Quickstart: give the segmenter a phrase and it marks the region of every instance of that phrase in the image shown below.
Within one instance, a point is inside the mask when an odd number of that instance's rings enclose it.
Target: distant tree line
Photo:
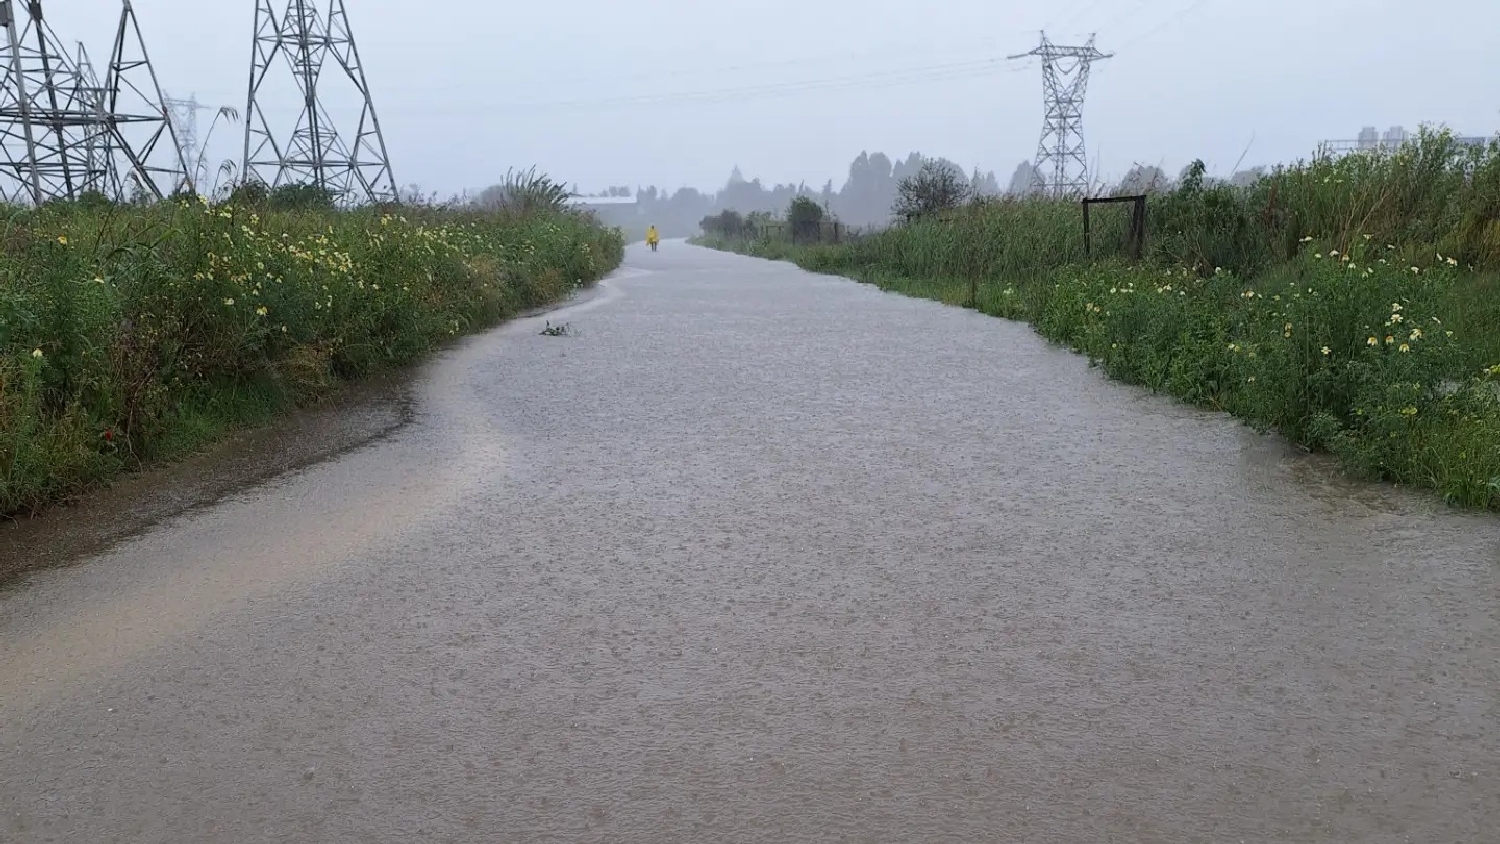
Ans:
[[[700,230],[700,222],[706,217],[733,210],[741,221],[756,213],[767,218],[784,216],[794,199],[804,196],[821,209],[825,218],[853,228],[889,225],[900,180],[917,174],[928,159],[917,152],[895,162],[883,153],[861,153],[851,164],[843,186],[836,187],[833,179],[816,188],[805,183],[765,184],[758,178],[746,179],[738,167],[733,168],[723,187],[711,192],[688,187],[669,192],[652,185],[635,191],[636,206],[625,208],[602,206],[597,210],[601,219],[623,226],[640,228],[653,223],[668,237],[693,235]],[[974,168],[968,171],[946,159],[936,159],[975,194],[1001,194],[994,174]],[[616,186],[602,193],[607,196],[629,195]]]
[[[711,192],[689,187],[668,191],[652,186],[634,190],[634,206],[601,206],[596,212],[603,221],[632,230],[655,224],[665,237],[691,236],[701,230],[707,217],[735,225],[747,225],[753,219],[784,218],[794,199],[805,197],[821,209],[824,219],[836,220],[849,229],[878,228],[931,211],[989,197],[1031,195],[1034,191],[1035,166],[1027,160],[1018,164],[1003,189],[992,171],[963,167],[943,157],[927,157],[916,151],[897,161],[880,152],[863,152],[851,162],[843,184],[836,188],[833,179],[816,188],[803,183],[765,184],[759,178],[746,179],[736,166],[723,186]],[[1158,166],[1136,164],[1117,184],[1095,186],[1091,193],[1103,195],[1167,192],[1176,186],[1187,173],[1187,168],[1174,180]],[[1229,183],[1250,185],[1264,174],[1264,167],[1237,172]],[[627,186],[613,186],[592,195],[614,197],[633,195]],[[1206,178],[1206,186],[1222,181]]]

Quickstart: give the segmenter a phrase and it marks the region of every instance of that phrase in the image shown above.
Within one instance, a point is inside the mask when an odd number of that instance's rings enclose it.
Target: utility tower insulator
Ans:
[[[313,0],[288,0],[285,11],[278,16],[271,0],[257,0],[248,98],[242,179],[260,182],[272,188],[290,184],[311,184],[325,189],[343,204],[397,200],[397,191],[381,129],[342,0],[329,0],[326,13],[320,15]],[[299,117],[290,130],[274,131],[261,104],[261,88],[279,54],[284,57],[301,97]],[[363,102],[358,122],[349,134],[341,135],[323,102],[328,82],[321,75],[330,63],[335,65]]]
[[[41,0],[0,0],[0,73],[5,74],[0,86],[0,193],[6,201],[40,204],[55,199],[74,200],[94,191],[114,199],[126,199],[126,183],[133,185],[130,195],[158,198],[184,184],[187,176],[181,153],[171,132],[131,4],[125,0],[106,77],[101,85],[81,44],[74,58],[57,51],[61,42],[46,23]]]
[[[1084,46],[1067,46],[1052,44],[1043,32],[1040,45],[1029,52],[1008,57],[1012,59],[1034,57],[1042,59],[1045,109],[1046,115],[1039,143],[1033,179],[1033,188],[1059,198],[1086,194],[1089,187],[1086,149],[1082,126],[1082,109],[1092,62],[1113,57],[1096,49],[1092,35]]]

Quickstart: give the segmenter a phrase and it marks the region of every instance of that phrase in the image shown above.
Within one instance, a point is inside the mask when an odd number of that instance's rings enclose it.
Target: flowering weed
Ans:
[[[1040,200],[991,201],[830,246],[802,247],[783,242],[712,240],[706,245],[794,261],[811,270],[844,274],[891,290],[1032,322],[1040,334],[1088,355],[1113,377],[1231,413],[1315,449],[1330,451],[1358,474],[1436,489],[1453,503],[1500,510],[1500,141],[1481,148],[1459,144],[1447,133],[1426,132],[1401,150],[1298,163],[1246,187],[1209,184],[1197,167],[1173,191],[1150,197],[1145,255],[1135,266],[1122,262],[1125,229],[1097,210],[1091,259],[1084,250],[1078,204]]]
[[[397,213],[312,211],[274,212],[187,202],[140,209],[91,209],[61,206],[17,214],[0,224],[0,512],[39,507],[132,466],[192,446],[266,408],[316,399],[337,382],[408,363],[455,335],[490,325],[527,308],[553,302],[617,266],[624,252],[621,236],[580,216],[552,211],[481,213],[412,209]]]

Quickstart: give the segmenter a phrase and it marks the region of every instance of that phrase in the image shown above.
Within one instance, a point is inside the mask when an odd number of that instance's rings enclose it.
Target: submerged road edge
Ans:
[[[0,520],[0,590],[16,588],[35,572],[70,566],[107,552],[116,545],[171,520],[216,505],[227,498],[384,441],[414,421],[418,386],[434,367],[474,340],[540,317],[595,305],[612,298],[610,282],[650,271],[623,267],[555,304],[529,309],[482,331],[461,338],[411,366],[344,386],[325,403],[300,409],[259,426],[238,431],[185,458],[130,473],[70,504],[58,506],[36,516]]]

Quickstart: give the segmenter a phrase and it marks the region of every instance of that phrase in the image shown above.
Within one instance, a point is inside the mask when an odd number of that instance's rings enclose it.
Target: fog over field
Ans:
[[[1094,64],[1083,113],[1088,155],[1096,177],[1116,184],[1138,163],[1174,176],[1197,157],[1217,176],[1309,155],[1321,140],[1353,138],[1364,128],[1444,123],[1465,134],[1488,135],[1500,127],[1492,58],[1500,48],[1500,6],[1479,0],[1442,0],[1418,5],[1394,0],[1234,3],[1223,0],[950,0],[927,9],[888,0],[720,0],[656,0],[642,5],[596,0],[525,4],[438,0],[414,8],[396,0],[360,0],[347,4],[399,184],[444,197],[493,185],[509,167],[534,166],[591,194],[623,185],[635,191],[721,190],[736,166],[745,180],[842,192],[850,181],[879,183],[885,159],[898,170],[913,152],[951,160],[967,174],[993,172],[1001,190],[1035,153],[1044,113],[1039,62],[1005,59],[1036,47],[1041,29],[1059,44],[1082,44],[1091,32],[1110,59]],[[151,0],[135,4],[165,90],[211,107],[245,105],[254,1]],[[64,40],[82,39],[98,61],[108,54],[118,0],[48,4],[50,23]],[[267,110],[290,121],[299,107],[287,73],[267,83]],[[207,150],[213,162],[240,157],[242,125],[216,128]],[[334,78],[319,92],[336,119],[358,114],[354,91]],[[848,198],[846,210],[857,220],[870,215],[878,202]]]

